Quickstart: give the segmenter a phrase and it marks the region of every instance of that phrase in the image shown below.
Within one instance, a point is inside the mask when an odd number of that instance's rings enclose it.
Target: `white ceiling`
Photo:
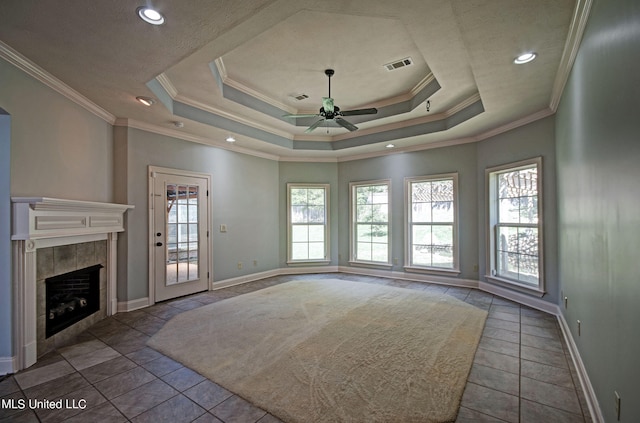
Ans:
[[[166,24],[156,27],[145,23],[135,15],[138,4],[129,0],[85,1],[3,0],[0,4],[0,40],[5,46],[45,70],[125,124],[200,142],[286,159],[301,158],[330,160],[389,153],[385,145],[393,141],[396,151],[426,148],[437,145],[473,141],[553,112],[572,61],[566,59],[576,47],[575,28],[580,15],[581,0],[351,0],[156,0],[150,2],[166,16]],[[377,106],[380,112],[369,120],[358,117],[347,117],[361,129],[352,133],[341,127],[320,127],[308,135],[303,132],[315,119],[288,120],[281,117],[284,113],[317,113],[327,92],[326,68],[336,69],[331,84],[331,95],[342,110]],[[526,51],[537,51],[538,59],[527,65],[513,65],[514,57]],[[415,64],[389,72],[382,65],[410,56]],[[142,94],[159,100],[151,107],[141,106],[134,98]],[[238,140],[232,148],[223,140],[230,134]],[[299,102],[291,96],[304,93],[310,97]],[[185,123],[181,129],[172,125],[175,120]]]

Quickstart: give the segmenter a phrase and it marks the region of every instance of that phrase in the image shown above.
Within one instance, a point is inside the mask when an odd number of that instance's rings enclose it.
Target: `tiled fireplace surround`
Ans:
[[[38,249],[36,257],[36,278],[37,354],[38,358],[54,349],[65,345],[90,326],[107,316],[106,270],[107,266],[107,240],[102,240]],[[46,291],[46,279],[55,276],[92,266],[98,264],[104,266],[100,271],[100,310],[48,338],[45,338],[45,327],[47,322],[45,297]]]
[[[13,282],[14,292],[14,343],[15,347],[14,372],[34,365],[38,357],[55,348],[63,345],[92,324],[117,311],[116,283],[117,249],[117,235],[124,230],[124,213],[133,206],[118,204],[81,201],[39,197],[13,197],[12,202]],[[46,278],[91,266],[100,263],[100,310],[49,338],[45,338]]]

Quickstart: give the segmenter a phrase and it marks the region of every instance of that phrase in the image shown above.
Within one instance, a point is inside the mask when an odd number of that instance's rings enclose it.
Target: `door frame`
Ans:
[[[207,290],[212,290],[213,278],[213,261],[211,224],[212,220],[212,197],[211,193],[212,175],[210,174],[179,169],[161,167],[150,165],[148,167],[148,232],[148,281],[149,305],[156,304],[155,285],[155,252],[159,249],[155,248],[154,226],[155,228],[154,205],[154,181],[156,173],[179,176],[202,178],[207,180],[207,200],[206,204],[207,208],[206,219],[202,220],[207,224],[207,237],[206,242],[208,254],[207,283]]]

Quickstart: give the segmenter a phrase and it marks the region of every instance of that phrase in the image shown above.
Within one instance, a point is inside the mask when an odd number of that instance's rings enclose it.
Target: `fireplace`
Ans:
[[[100,270],[103,266],[99,264],[93,266],[45,279],[46,291],[45,302],[46,306],[45,315],[46,322],[45,335],[47,339],[66,328],[90,316],[100,310]]]
[[[12,218],[14,309],[15,322],[14,329],[15,355],[12,366],[14,372],[31,366],[46,352],[64,345],[91,325],[103,318],[116,313],[118,303],[116,293],[117,245],[118,233],[124,231],[124,216],[127,210],[134,207],[129,205],[37,197],[13,197],[12,202]],[[67,283],[57,286],[59,281],[67,279]]]

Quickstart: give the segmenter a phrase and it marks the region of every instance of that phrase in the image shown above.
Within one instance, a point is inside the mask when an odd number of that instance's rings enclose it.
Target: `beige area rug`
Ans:
[[[485,311],[445,295],[437,296],[419,291],[365,283],[331,279],[293,281],[222,301],[180,314],[171,320],[149,341],[149,345],[207,377],[286,422],[447,422],[455,420],[468,375],[487,315]]]

